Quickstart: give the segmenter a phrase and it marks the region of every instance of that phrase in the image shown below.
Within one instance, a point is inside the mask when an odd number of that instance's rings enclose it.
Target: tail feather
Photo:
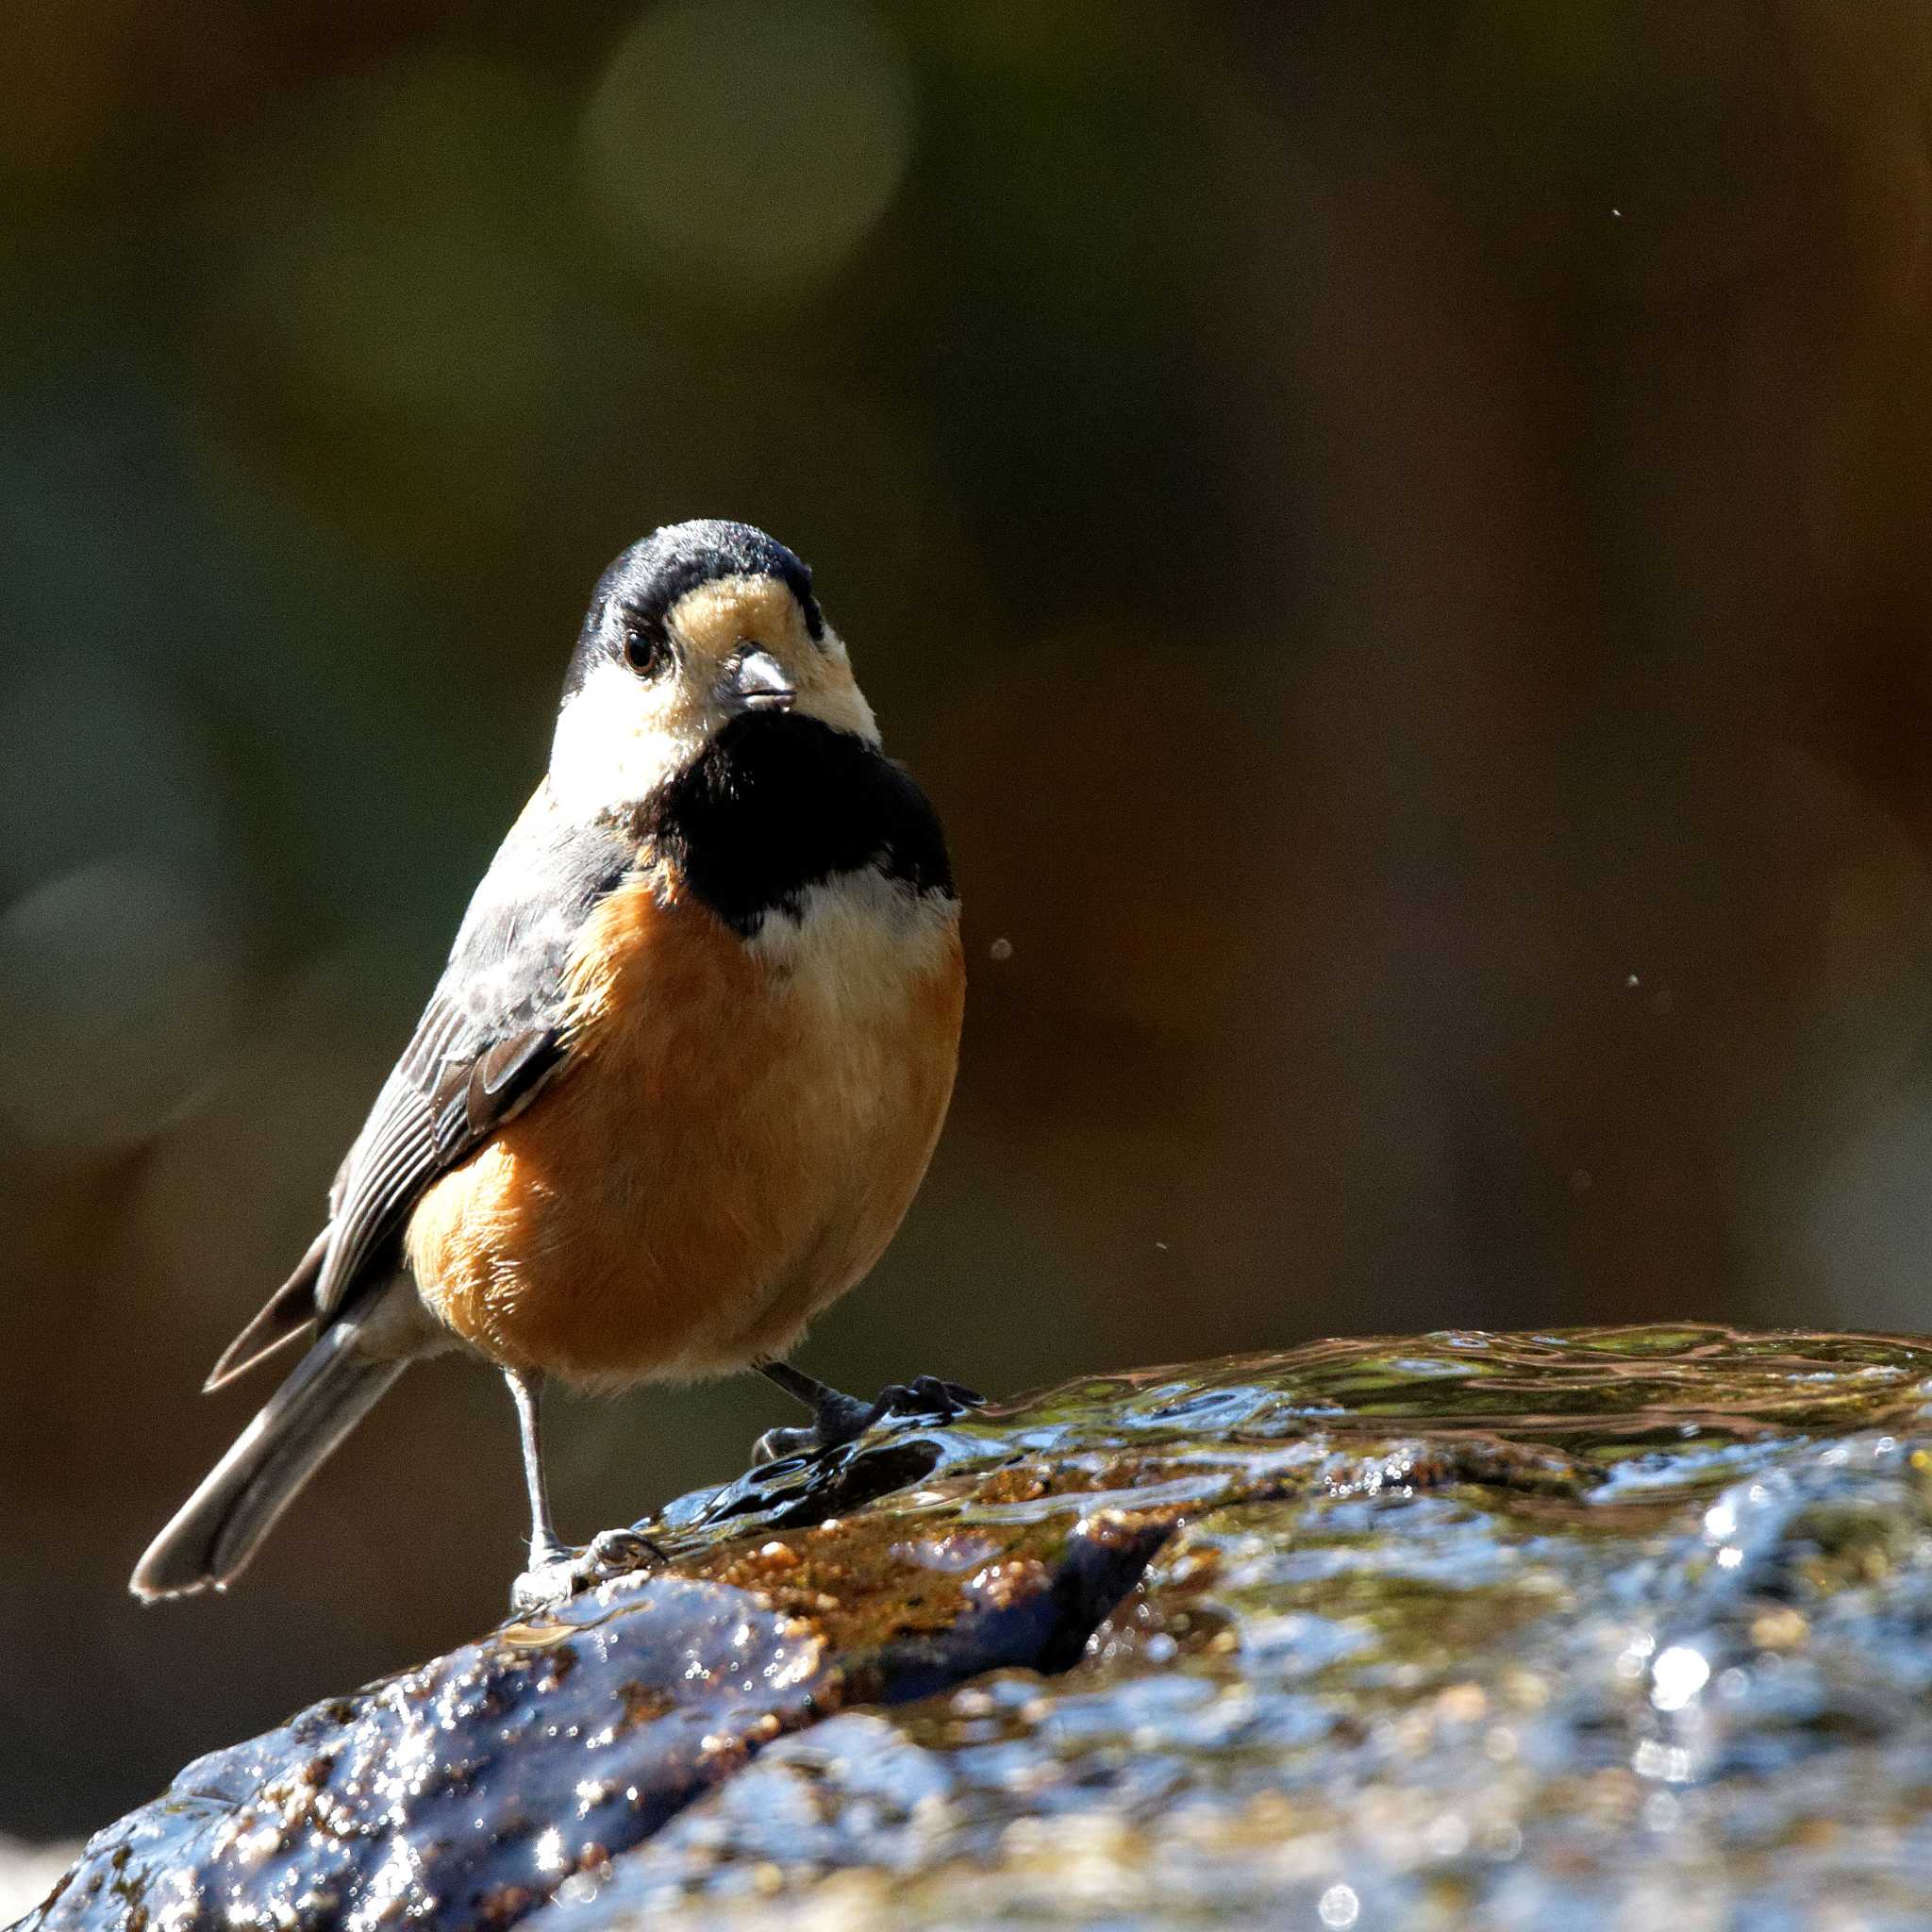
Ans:
[[[130,1591],[145,1600],[224,1588],[240,1573],[297,1491],[398,1377],[406,1362],[364,1357],[356,1352],[358,1324],[340,1321],[325,1332],[143,1555],[130,1580]]]

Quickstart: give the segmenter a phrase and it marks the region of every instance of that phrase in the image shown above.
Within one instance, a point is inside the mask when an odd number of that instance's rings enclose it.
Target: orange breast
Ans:
[[[926,1167],[951,1093],[963,1001],[963,972],[955,912],[871,880],[811,890],[799,923],[774,916],[749,944],[701,908],[639,883],[622,888],[594,913],[572,975],[578,1024],[571,1061],[527,1108],[424,1196],[408,1228],[407,1253],[425,1303],[452,1329],[490,1357],[599,1388],[721,1372],[790,1346],[811,1315],[868,1272],[902,1220]]]

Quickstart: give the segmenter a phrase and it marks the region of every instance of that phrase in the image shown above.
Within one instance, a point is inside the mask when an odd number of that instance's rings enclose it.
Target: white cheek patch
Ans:
[[[685,663],[656,677],[641,678],[614,658],[598,660],[558,712],[547,782],[550,795],[566,815],[582,821],[641,803],[694,761],[728,719],[713,694],[710,677],[693,649]],[[798,681],[793,714],[817,721],[877,747],[880,738],[873,713],[851,675],[842,645],[827,628],[824,648],[805,641],[801,621],[797,640],[787,642],[787,668]]]
[[[813,717],[836,729],[850,732],[876,748],[881,739],[873,711],[851,675],[846,647],[828,625],[820,642],[803,646],[808,672],[802,679],[797,710],[804,715]]]
[[[688,695],[676,679],[642,680],[612,659],[597,665],[561,709],[554,738],[548,784],[552,795],[569,815],[587,819],[609,808],[641,802],[696,757],[716,724]]]

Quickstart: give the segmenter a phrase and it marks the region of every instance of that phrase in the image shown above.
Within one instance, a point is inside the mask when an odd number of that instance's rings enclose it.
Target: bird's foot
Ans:
[[[511,1587],[510,1600],[512,1614],[525,1616],[556,1608],[577,1592],[644,1567],[647,1562],[663,1559],[665,1553],[655,1541],[632,1528],[604,1530],[579,1550],[558,1543],[531,1547],[529,1565]]]
[[[908,1383],[889,1385],[870,1403],[825,1387],[813,1400],[814,1421],[808,1427],[778,1427],[766,1431],[753,1447],[754,1466],[812,1453],[849,1443],[888,1415],[949,1420],[984,1404],[985,1398],[964,1386],[924,1374]]]

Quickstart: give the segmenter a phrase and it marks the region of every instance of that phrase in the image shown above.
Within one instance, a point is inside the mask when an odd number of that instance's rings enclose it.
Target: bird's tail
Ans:
[[[368,1357],[356,1352],[358,1324],[340,1320],[323,1334],[143,1555],[130,1580],[130,1591],[146,1600],[224,1588],[240,1573],[296,1492],[386,1391],[407,1363]]]

